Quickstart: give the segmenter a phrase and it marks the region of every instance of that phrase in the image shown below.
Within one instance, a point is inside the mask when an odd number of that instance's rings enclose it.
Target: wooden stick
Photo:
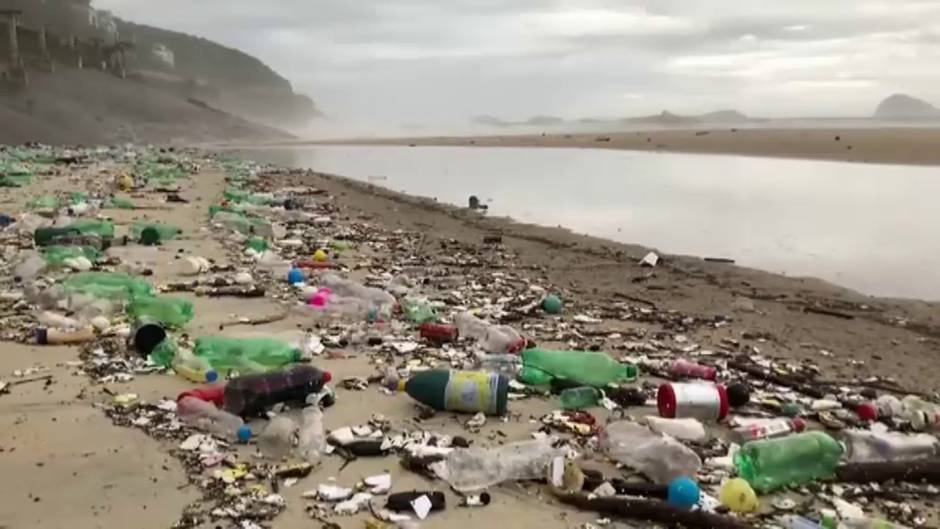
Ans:
[[[556,496],[564,503],[575,506],[581,509],[613,514],[626,518],[672,526],[681,526],[693,529],[752,529],[751,525],[735,518],[698,511],[683,510],[672,506],[663,501],[634,499],[618,497],[592,498],[582,493],[567,494],[556,491]]]
[[[819,399],[824,397],[826,393],[822,390],[804,383],[792,377],[785,376],[776,374],[756,365],[736,360],[728,363],[728,367],[740,371],[769,382],[794,389],[811,397]]]
[[[850,314],[827,309],[810,306],[806,306],[802,309],[804,313],[811,313],[830,316],[848,320],[852,320],[856,317]]]
[[[899,462],[853,463],[839,467],[836,471],[836,480],[840,482],[859,483],[882,482],[891,480],[911,482],[917,482],[924,481],[930,483],[940,483],[940,459],[930,459]]]

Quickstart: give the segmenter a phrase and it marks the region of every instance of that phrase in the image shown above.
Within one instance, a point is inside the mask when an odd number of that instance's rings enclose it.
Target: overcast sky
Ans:
[[[687,114],[733,107],[754,116],[833,115],[868,115],[883,96],[902,91],[940,104],[940,0],[482,0],[94,0],[97,8],[110,9],[123,18],[203,36],[255,55],[293,82],[296,90],[311,95],[330,118],[356,123],[466,123],[471,115],[486,114],[520,120],[540,113],[568,118],[643,115],[666,110]]]

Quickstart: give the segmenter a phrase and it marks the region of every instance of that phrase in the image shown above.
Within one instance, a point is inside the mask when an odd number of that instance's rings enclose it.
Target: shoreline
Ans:
[[[612,132],[461,136],[437,136],[390,138],[361,138],[274,142],[265,145],[272,146],[329,145],[387,145],[419,147],[424,146],[571,148],[591,148],[654,152],[728,155],[906,165],[940,165],[940,128],[894,127],[870,128],[823,128],[765,129],[704,126],[699,128]]]

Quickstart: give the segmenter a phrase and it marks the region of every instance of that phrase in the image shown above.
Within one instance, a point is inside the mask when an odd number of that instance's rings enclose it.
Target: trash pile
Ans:
[[[889,380],[872,379],[852,384],[827,382],[818,368],[766,359],[748,340],[727,338],[714,351],[698,345],[691,336],[730,325],[731,317],[683,314],[628,300],[603,305],[581,302],[576,293],[550,282],[544,269],[523,264],[511,248],[491,239],[478,244],[383,227],[381,220],[356,217],[334,197],[306,183],[301,172],[259,166],[229,157],[133,148],[72,152],[66,156],[43,148],[2,151],[0,177],[23,171],[9,160],[32,166],[74,164],[106,168],[85,192],[34,197],[3,231],[6,265],[4,338],[46,345],[80,344],[82,368],[95,383],[126,382],[145,376],[180,376],[192,388],[153,404],[134,394],[113,394],[98,406],[118,425],[138,428],[168,444],[203,497],[185,510],[176,528],[228,521],[240,527],[259,527],[285,510],[281,488],[303,484],[306,513],[319,521],[368,512],[367,528],[395,527],[446,514],[450,497],[463,507],[486,508],[500,488],[512,485],[544,489],[547,500],[602,514],[598,526],[614,518],[690,527],[884,528],[927,525],[940,478],[940,406],[933,396],[917,394]],[[188,235],[176,226],[158,222],[114,223],[107,210],[134,208],[130,196],[160,194],[166,204],[183,201],[180,184],[204,168],[224,170],[228,186],[208,207],[206,226],[227,251],[227,263],[186,255],[161,264],[188,279],[157,284],[147,279],[154,265],[132,255]],[[243,322],[257,328],[285,318],[301,318],[306,330],[296,343],[271,336],[188,335],[186,328],[196,315],[191,299],[166,295],[175,291],[215,297],[268,298],[282,308],[267,319]],[[315,472],[324,458],[390,458],[427,480],[427,490],[397,490],[389,472],[357,479],[342,475],[330,479]],[[322,421],[335,401],[365,391],[370,399],[412,399],[411,417],[391,418],[374,413],[368,422],[326,430]],[[486,423],[526,423],[528,401],[552,402],[556,410],[532,420],[528,439],[510,441],[480,433]],[[371,371],[337,381],[322,363],[349,355],[368,358]],[[452,417],[466,436],[423,430],[419,426],[434,415]],[[655,254],[636,266],[657,267]]]

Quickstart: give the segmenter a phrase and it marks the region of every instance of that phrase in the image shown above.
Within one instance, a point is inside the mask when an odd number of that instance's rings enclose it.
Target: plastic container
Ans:
[[[511,326],[490,324],[480,319],[468,312],[457,314],[455,321],[459,336],[467,339],[476,340],[482,349],[488,353],[497,354],[518,353],[526,346],[526,340],[516,331]]]
[[[128,316],[139,319],[146,319],[157,322],[169,327],[180,328],[184,326],[192,320],[194,316],[193,303],[185,299],[160,296],[156,297],[140,297],[132,301],[127,308]]]
[[[170,365],[176,353],[175,345],[171,342],[164,344],[167,338],[167,334],[163,325],[158,322],[144,318],[134,321],[129,336],[129,341],[132,348],[144,357],[150,356],[154,363],[165,367]],[[162,349],[156,349],[162,345]]]
[[[126,302],[145,297],[152,297],[152,286],[146,281],[127,274],[112,272],[82,272],[67,277],[62,283],[63,288],[68,292],[78,292],[87,294],[94,297]]]
[[[526,384],[548,387],[553,379],[564,379],[574,384],[603,388],[610,384],[633,381],[637,378],[638,371],[635,365],[619,363],[603,352],[567,351],[540,349],[529,349],[522,352],[523,366],[519,379]]]
[[[659,386],[657,397],[657,403],[660,416],[666,418],[694,418],[704,421],[718,421],[723,419],[729,414],[730,404],[726,390],[723,385],[706,384],[664,383]]]
[[[696,475],[702,463],[698,455],[686,446],[672,438],[652,431],[648,428],[637,423],[626,421],[619,421],[607,425],[601,437],[601,446],[609,457],[645,475],[655,483],[665,484],[679,477]]]
[[[748,442],[734,455],[734,464],[739,475],[749,483],[758,492],[765,493],[790,485],[797,485],[832,476],[843,454],[843,446],[824,432],[814,431],[795,434],[782,438]]]
[[[192,396],[185,396],[177,401],[177,415],[181,422],[223,438],[247,442],[251,437],[251,429],[246,426],[241,418],[218,408],[213,404]]]
[[[798,433],[805,430],[806,424],[802,419],[796,418],[794,419],[772,419],[757,421],[733,429],[731,433],[731,439],[735,442],[741,444],[751,441],[784,436],[794,432]]]
[[[669,372],[673,377],[690,378],[695,378],[709,380],[715,380],[717,376],[717,370],[713,367],[701,365],[690,361],[680,359],[670,363]]]
[[[300,361],[302,357],[302,352],[299,348],[274,338],[265,337],[243,338],[217,337],[209,336],[196,339],[193,351],[195,355],[205,359],[215,369],[221,373],[227,373],[232,370],[243,372],[247,369],[252,372],[275,369],[282,366]]]
[[[935,457],[940,453],[940,440],[930,434],[905,434],[896,432],[861,430],[845,430],[843,439],[846,449],[846,461],[853,463],[912,460]]]
[[[457,327],[453,325],[432,323],[424,323],[419,326],[420,336],[425,339],[435,344],[450,343],[456,341],[458,336],[458,331]]]
[[[244,376],[231,379],[225,386],[224,395],[224,406],[227,411],[243,417],[260,416],[271,406],[280,403],[304,403],[308,395],[318,393],[331,379],[331,374],[309,365],[300,365],[279,371]]]
[[[478,371],[434,370],[416,372],[407,380],[398,381],[397,386],[398,390],[407,392],[414,399],[434,409],[471,413],[483,412],[490,415],[505,415],[507,411],[509,380],[503,375]]]
[[[597,405],[603,395],[598,389],[587,386],[582,387],[570,388],[562,391],[559,396],[563,409],[583,409],[592,407]]]

